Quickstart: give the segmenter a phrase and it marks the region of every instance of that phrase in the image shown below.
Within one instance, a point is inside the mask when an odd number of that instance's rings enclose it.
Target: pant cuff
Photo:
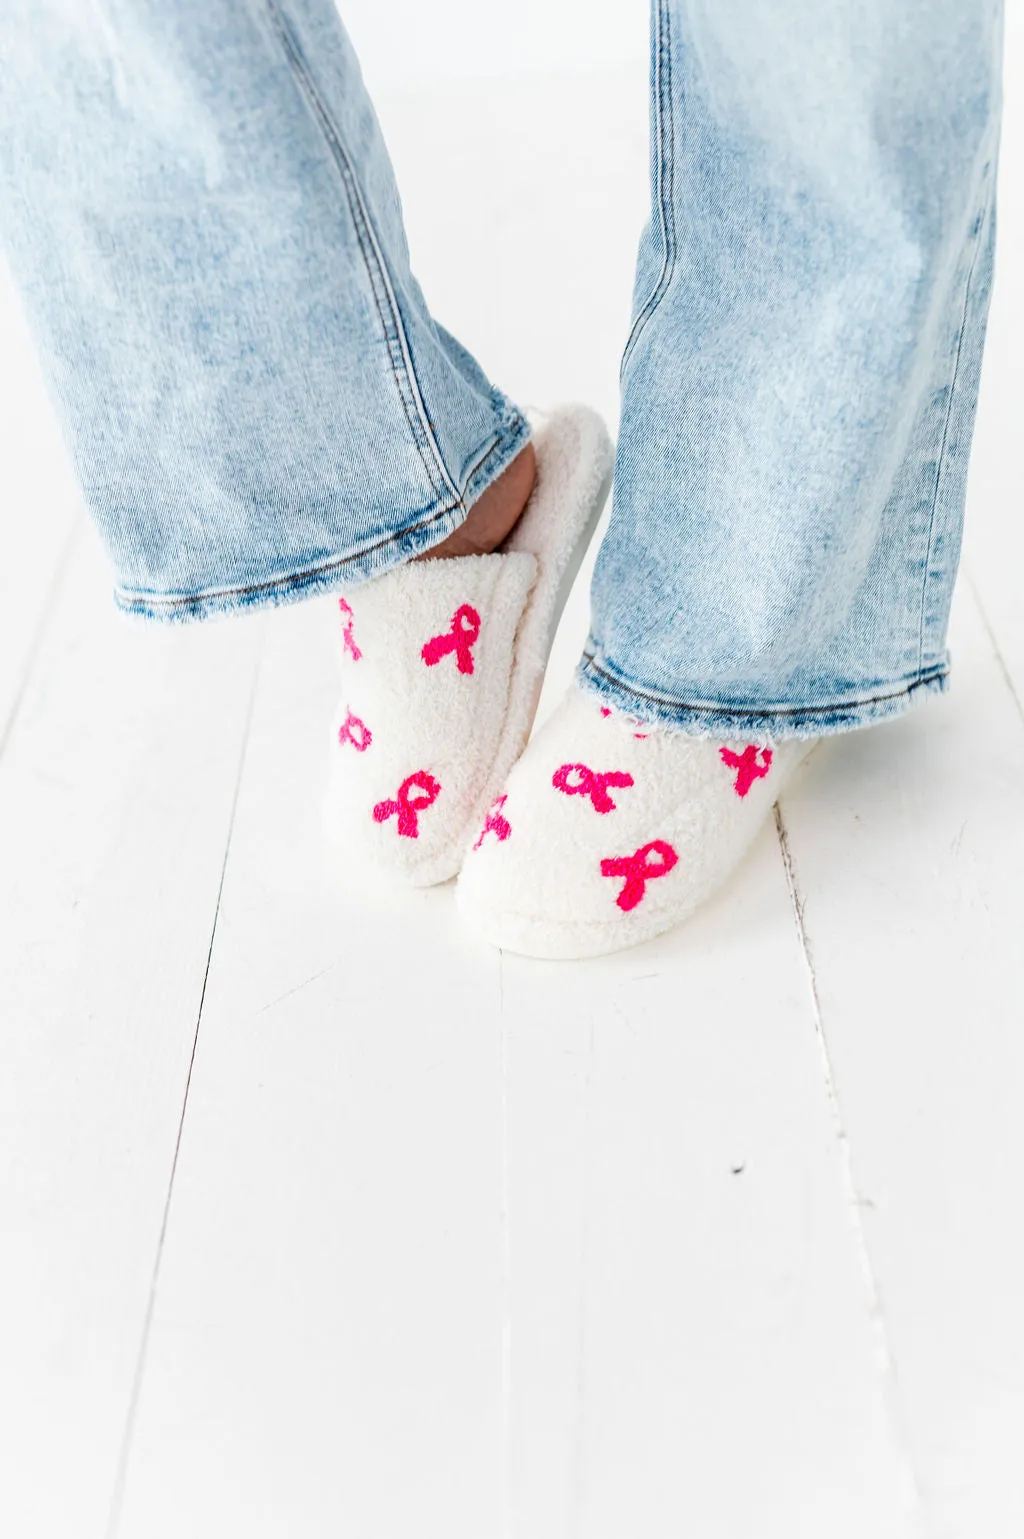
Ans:
[[[322,558],[311,564],[300,563],[290,570],[242,584],[205,589],[194,592],[158,593],[115,587],[114,599],[118,608],[132,616],[171,624],[199,620],[247,609],[277,607],[343,588],[351,588],[380,576],[437,545],[463,523],[471,506],[520,453],[532,437],[529,424],[517,409],[505,402],[495,438],[481,446],[479,455],[470,464],[459,501],[452,500],[426,513],[418,512],[409,524],[367,547]]]
[[[949,659],[908,680],[880,685],[848,700],[814,705],[783,704],[753,709],[727,702],[686,703],[642,690],[612,673],[606,659],[598,660],[588,646],[579,665],[576,678],[585,691],[642,722],[661,725],[690,736],[715,739],[752,738],[775,741],[816,738],[854,730],[902,715],[911,705],[948,689]]]

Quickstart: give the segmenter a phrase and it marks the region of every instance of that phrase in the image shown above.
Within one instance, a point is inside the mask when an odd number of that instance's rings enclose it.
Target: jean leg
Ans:
[[[329,0],[7,0],[0,18],[0,233],[23,298],[85,494],[114,561],[118,602],[135,612],[172,619],[284,599],[373,576],[443,540],[530,435],[521,415],[433,318],[413,277],[391,165],[353,51]]]
[[[1001,8],[997,0],[868,0],[823,6],[816,0],[654,0],[652,35],[652,219],[641,240],[632,329],[623,358],[621,419],[612,520],[594,572],[592,632],[581,667],[583,684],[634,712],[695,734],[801,736],[848,729],[897,713],[917,694],[943,688],[948,666],[944,635],[959,552],[966,475],[991,276],[1000,92]]]

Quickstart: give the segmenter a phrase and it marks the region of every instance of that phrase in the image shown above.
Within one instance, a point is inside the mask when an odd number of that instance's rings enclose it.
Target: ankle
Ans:
[[[494,482],[486,489],[472,506],[463,524],[437,546],[422,554],[418,559],[447,558],[490,553],[497,549],[510,534],[530,498],[536,477],[536,457],[532,444],[528,444]]]

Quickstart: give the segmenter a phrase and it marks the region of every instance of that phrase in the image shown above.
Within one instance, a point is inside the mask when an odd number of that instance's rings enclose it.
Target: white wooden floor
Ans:
[[[1024,106],[1011,93],[1003,163],[1002,246],[972,484],[969,546],[955,622],[956,689],[937,706],[823,749],[723,898],[681,931],[626,955],[577,967],[537,964],[476,949],[458,930],[448,889],[366,907],[321,852],[317,812],[333,674],[328,604],[191,630],[147,631],[116,617],[98,544],[81,514],[11,296],[1,302],[3,560],[0,564],[0,1533],[15,1539],[335,1539],[1019,1539],[1024,1530],[1024,1233],[1024,875],[1024,530],[1020,450],[1024,398]],[[406,196],[414,256],[438,312],[520,399],[590,398],[612,414],[646,162],[643,67],[381,102]],[[580,645],[587,599],[578,591],[552,664],[557,694]],[[1024,80],[1024,17],[1011,16],[1010,81]],[[469,186],[474,204],[453,224],[453,190]]]

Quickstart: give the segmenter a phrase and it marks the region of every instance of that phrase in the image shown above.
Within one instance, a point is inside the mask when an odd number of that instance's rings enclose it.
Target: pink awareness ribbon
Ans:
[[[485,836],[490,832],[495,833],[498,841],[503,842],[509,838],[511,833],[511,827],[508,821],[502,814],[502,810],[507,800],[507,793],[498,797],[487,814],[483,827],[478,838],[473,846],[474,851],[479,850],[483,843]]]
[[[617,805],[608,793],[607,786],[624,788],[634,786],[634,779],[630,773],[622,771],[596,772],[580,762],[561,765],[552,778],[552,786],[568,795],[589,795],[596,812],[603,814],[615,810]]]
[[[617,904],[625,913],[636,907],[644,898],[647,881],[667,875],[677,865],[678,857],[671,845],[661,840],[654,840],[637,850],[633,855],[601,860],[601,875],[625,878],[625,884],[615,900]],[[660,858],[655,861],[651,860],[652,855]]]
[[[471,674],[475,671],[471,649],[480,636],[481,619],[477,610],[468,604],[462,604],[452,617],[449,631],[428,640],[423,646],[421,655],[427,666],[434,666],[447,654],[453,652],[457,654],[457,668],[461,674]]]
[[[339,597],[338,603],[339,609],[343,617],[343,637],[342,641],[343,653],[347,651],[351,654],[353,661],[358,661],[362,656],[362,652],[354,640],[353,629],[354,616],[351,607],[343,597]]]
[[[397,812],[398,818],[398,834],[403,837],[419,838],[418,814],[433,804],[441,793],[442,787],[427,770],[420,770],[407,777],[400,786],[395,799],[381,801],[373,809],[373,820],[381,825]],[[414,796],[413,791],[423,793]]]
[[[360,753],[365,752],[373,742],[372,733],[366,724],[347,707],[346,719],[339,728],[338,737],[339,744],[350,743]]]
[[[772,750],[768,747],[760,750],[754,745],[748,745],[739,756],[724,746],[720,748],[720,758],[727,767],[738,770],[734,788],[737,795],[742,798],[746,796],[755,780],[762,778],[768,774],[773,758]]]

